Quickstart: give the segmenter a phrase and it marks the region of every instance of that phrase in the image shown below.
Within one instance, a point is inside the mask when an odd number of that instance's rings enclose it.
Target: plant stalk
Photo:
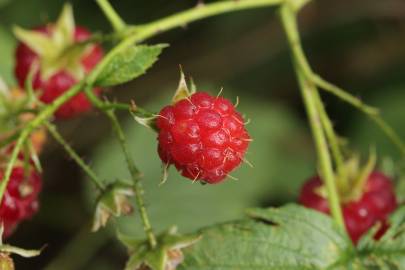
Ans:
[[[97,175],[84,161],[75,151],[65,140],[53,124],[47,121],[43,122],[52,136],[64,149],[68,154],[82,169],[89,177],[90,179],[100,191],[104,191],[105,190],[105,186],[102,181]]]
[[[316,87],[308,76],[312,72],[301,46],[296,19],[296,11],[287,3],[280,8],[281,15],[281,19],[287,38],[290,49],[292,53],[292,58],[301,92],[307,112],[318,156],[321,173],[327,189],[329,206],[330,207],[332,216],[337,224],[341,229],[345,230],[345,226],[340,203],[331,159],[323,127],[321,121],[321,117],[318,110],[316,93],[317,91]]]
[[[122,31],[122,30],[126,28],[126,24],[125,23],[112,6],[109,2],[108,0],[97,0],[97,3],[103,12],[110,22],[116,32]]]
[[[112,125],[113,130],[120,144],[122,150],[124,154],[128,169],[132,178],[134,187],[135,198],[138,209],[140,213],[141,218],[143,225],[144,231],[148,239],[151,248],[155,248],[157,244],[156,236],[154,234],[148,215],[144,200],[143,199],[144,190],[142,184],[140,180],[142,175],[136,166],[134,161],[131,155],[124,132],[117,118],[113,109],[105,109],[105,104],[92,92],[90,86],[85,89],[87,95],[93,104],[97,107],[104,112],[109,119]]]

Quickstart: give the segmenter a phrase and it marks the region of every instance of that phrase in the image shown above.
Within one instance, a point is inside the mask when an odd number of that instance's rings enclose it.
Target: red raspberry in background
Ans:
[[[356,201],[350,201],[342,203],[342,209],[347,230],[353,242],[357,243],[360,238],[364,234],[379,221],[383,224],[382,228],[376,233],[375,238],[378,239],[384,234],[388,226],[387,221],[388,216],[397,208],[397,202],[395,192],[391,180],[386,176],[380,172],[374,171],[369,176],[365,185],[362,196]],[[322,180],[317,176],[306,182],[302,188],[299,201],[303,205],[327,214],[331,213],[330,212],[327,199],[319,195],[316,191],[322,186]]]
[[[90,37],[91,33],[83,27],[77,26],[72,29],[71,38],[65,37],[66,41],[54,49],[59,50],[59,54],[55,53],[37,53],[40,49],[34,47],[34,43],[31,48],[30,45],[20,41],[16,51],[16,59],[15,74],[21,87],[24,87],[28,75],[34,64],[38,66],[38,72],[34,75],[33,86],[35,90],[41,91],[40,100],[45,103],[49,104],[88,74],[103,57],[103,49],[97,44],[90,44],[84,47],[78,52],[73,52],[67,55],[63,55],[69,47],[76,43],[84,41]],[[79,93],[64,104],[54,113],[57,118],[70,118],[87,111],[91,110],[91,104],[84,93]],[[52,36],[59,30],[57,24],[51,24],[34,29],[33,32],[40,33],[49,40],[47,44],[51,46],[55,45]],[[68,12],[62,13],[66,16],[74,16]],[[101,90],[93,89],[97,93]],[[41,45],[35,44],[36,47]]]
[[[248,147],[250,139],[249,135],[244,126],[244,120],[240,114],[236,112],[232,103],[226,99],[221,97],[213,97],[206,93],[202,92],[198,92],[185,99],[179,101],[173,105],[167,106],[160,111],[157,126],[159,130],[158,141],[159,141],[158,150],[160,156],[163,162],[167,164],[174,164],[183,176],[195,180],[200,180],[212,184],[221,182],[233,170],[239,166]]]
[[[14,167],[8,184],[0,206],[0,222],[2,222],[4,226],[4,237],[8,237],[14,230],[21,221],[31,218],[38,210],[39,205],[38,202],[38,195],[41,189],[41,176],[35,171],[33,167],[29,168],[29,173],[27,177],[24,174],[24,167]],[[0,178],[2,178],[4,173],[4,169],[0,169]]]

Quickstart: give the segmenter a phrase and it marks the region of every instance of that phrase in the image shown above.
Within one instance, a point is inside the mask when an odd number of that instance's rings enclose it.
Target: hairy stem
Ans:
[[[105,15],[108,19],[113,27],[116,32],[123,30],[126,26],[125,22],[122,19],[114,9],[111,5],[108,0],[97,0],[97,3],[102,10]]]
[[[315,91],[314,97],[315,95],[316,104],[320,117],[321,122],[324,129],[327,140],[331,150],[332,155],[336,165],[337,176],[339,177],[337,184],[342,186],[345,190],[348,188],[349,183],[344,166],[344,158],[341,150],[338,136],[335,132],[331,121],[328,116],[321,98],[318,92],[319,91]]]
[[[331,210],[331,214],[336,222],[344,231],[345,227],[336,184],[332,163],[323,127],[321,121],[321,117],[318,110],[316,99],[316,94],[317,90],[315,86],[308,76],[312,72],[301,46],[296,19],[296,15],[294,9],[287,3],[280,8],[282,23],[286,33],[289,46],[292,53],[292,57],[297,77],[307,112],[314,139],[318,156],[321,173],[326,185],[328,196],[329,206]]]
[[[5,190],[8,184],[12,170],[24,143],[28,138],[33,130],[34,130],[42,124],[64,103],[74,96],[82,89],[83,83],[81,82],[71,88],[52,103],[43,108],[39,114],[30,122],[27,125],[20,133],[16,142],[5,170],[5,172],[0,185],[0,202],[4,195]]]
[[[113,109],[105,110],[105,105],[91,90],[88,86],[85,91],[87,95],[94,105],[103,111],[109,119],[112,125],[113,130],[120,144],[122,150],[124,154],[128,169],[132,178],[134,186],[134,190],[136,203],[140,214],[143,225],[144,230],[149,242],[151,248],[156,247],[157,243],[148,215],[143,197],[144,191],[142,184],[140,180],[142,175],[136,166],[134,161],[129,150],[129,147],[125,135],[117,118]]]
[[[52,136],[64,149],[69,155],[82,169],[90,178],[91,181],[95,184],[97,188],[101,191],[105,190],[105,186],[102,181],[96,174],[84,161],[75,151],[64,139],[60,133],[58,131],[54,125],[47,121],[44,123],[48,130]]]
[[[346,102],[352,105],[352,106],[369,115],[378,115],[379,113],[379,109],[368,105],[364,103],[359,99],[354,96],[353,96],[346,91],[328,82],[318,75],[314,74],[311,75],[312,79],[315,84],[322,90],[329,92],[334,95]]]

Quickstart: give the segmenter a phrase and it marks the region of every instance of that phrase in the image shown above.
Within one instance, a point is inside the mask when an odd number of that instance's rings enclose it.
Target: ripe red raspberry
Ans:
[[[23,87],[30,71],[34,64],[38,64],[40,67],[33,80],[33,89],[42,91],[39,99],[47,104],[50,103],[83,78],[85,74],[88,74],[103,57],[103,49],[97,44],[90,45],[80,55],[68,56],[61,59],[53,59],[49,60],[44,57],[39,55],[31,48],[27,44],[20,42],[16,51],[16,59],[15,74],[21,87]],[[79,93],[64,104],[56,111],[55,116],[58,118],[70,118],[91,109],[91,104],[84,93]],[[91,35],[89,31],[82,27],[76,25],[73,35],[73,43],[77,43],[87,40]],[[41,33],[45,36],[50,38],[54,32],[55,26],[51,24],[34,29],[35,32]],[[52,69],[50,74],[44,75],[42,67],[44,63],[48,64],[51,60],[58,63],[53,67],[47,69]],[[97,94],[100,89],[94,89]],[[65,44],[66,48],[72,44]],[[72,72],[72,65],[75,70]],[[66,64],[60,64],[64,61]]]
[[[186,177],[195,180],[200,180],[212,184],[221,182],[226,176],[240,164],[248,147],[250,139],[249,135],[244,126],[244,120],[240,114],[236,112],[232,103],[226,99],[221,97],[213,97],[206,93],[202,92],[198,92],[185,99],[179,101],[173,105],[167,106],[160,111],[157,126],[159,130],[158,141],[159,141],[158,152],[163,162],[167,164],[174,164],[177,169]]]
[[[387,221],[388,216],[397,208],[397,202],[392,182],[388,177],[378,171],[374,171],[369,176],[365,184],[361,198],[355,201],[354,200],[342,203],[342,209],[347,230],[353,242],[357,243],[361,236],[365,233],[378,222],[381,222],[382,226],[375,236],[377,240],[384,234],[388,226]],[[322,180],[317,176],[306,182],[302,188],[299,201],[302,205],[319,211],[328,214],[330,213],[327,199],[318,194],[316,190],[322,186]]]
[[[4,226],[4,237],[8,237],[14,230],[21,221],[31,218],[37,211],[39,206],[38,201],[38,195],[41,189],[41,178],[34,168],[29,168],[29,172],[28,176],[25,176],[23,167],[15,167],[12,171],[8,185],[0,205],[0,221]],[[4,173],[4,169],[0,169],[0,178],[2,178]]]

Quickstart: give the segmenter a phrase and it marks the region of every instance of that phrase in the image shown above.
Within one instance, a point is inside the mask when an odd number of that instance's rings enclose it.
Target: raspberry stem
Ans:
[[[338,136],[335,132],[331,121],[328,116],[321,98],[317,90],[315,93],[316,100],[316,104],[318,111],[320,115],[320,119],[324,129],[326,137],[328,141],[334,161],[335,161],[337,173],[337,177],[338,177],[336,181],[338,186],[341,185],[343,190],[347,190],[349,186],[349,180],[346,173],[343,154],[341,150],[339,141]]]
[[[313,82],[319,86],[320,88],[325,90],[340,98],[365,114],[380,128],[391,141],[399,150],[405,157],[405,143],[394,129],[381,117],[378,109],[365,104],[360,100],[355,97],[350,95],[344,90],[339,87],[332,84],[326,81],[317,75],[313,75]]]
[[[333,217],[338,226],[345,231],[345,227],[340,203],[331,159],[325,135],[324,129],[322,125],[320,112],[318,111],[317,100],[317,88],[308,75],[312,74],[310,66],[306,58],[301,45],[296,18],[296,11],[288,1],[280,7],[281,18],[290,48],[297,78],[304,101],[311,127],[319,160],[321,173],[326,185],[328,196],[329,205]]]
[[[8,184],[13,167],[16,162],[18,158],[18,155],[24,144],[27,139],[34,130],[45,122],[59,107],[78,93],[79,93],[85,83],[83,81],[78,83],[72,87],[61,96],[54,100],[54,102],[44,107],[38,115],[30,122],[22,130],[17,139],[12,152],[9,160],[2,180],[0,186],[0,202],[4,195],[5,190]]]
[[[97,0],[97,3],[102,10],[105,15],[108,19],[116,32],[118,32],[126,28],[126,25],[122,18],[121,18],[111,5],[108,0]]]
[[[104,191],[105,190],[105,186],[102,181],[97,175],[83,160],[74,150],[65,140],[61,135],[56,128],[57,127],[48,121],[45,121],[44,124],[52,136],[64,149],[69,155],[83,170],[90,178],[92,181],[100,191]]]
[[[140,180],[142,175],[136,166],[134,161],[130,153],[126,138],[123,130],[119,122],[113,109],[105,109],[106,104],[97,97],[92,91],[92,86],[85,87],[85,92],[88,97],[93,104],[98,108],[104,112],[109,119],[112,125],[113,130],[119,142],[124,155],[126,160],[127,166],[132,178],[134,186],[134,190],[136,203],[138,207],[143,225],[144,231],[148,239],[151,248],[155,248],[157,244],[156,236],[155,236],[151,225],[143,198],[144,190],[142,184]]]

